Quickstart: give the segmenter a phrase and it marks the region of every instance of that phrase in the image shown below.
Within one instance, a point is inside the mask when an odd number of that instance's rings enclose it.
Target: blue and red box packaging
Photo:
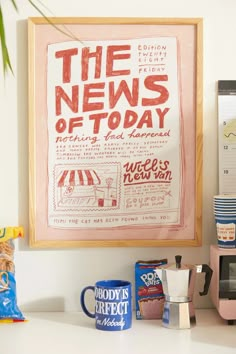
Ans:
[[[136,320],[147,319],[161,319],[163,314],[164,296],[162,284],[161,280],[158,276],[154,270],[159,267],[163,265],[167,264],[167,259],[163,259],[159,260],[155,260],[145,261],[140,260],[135,263],[135,294],[136,316]]]

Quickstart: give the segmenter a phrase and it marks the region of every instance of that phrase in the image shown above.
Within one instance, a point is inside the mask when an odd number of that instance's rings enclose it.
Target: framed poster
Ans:
[[[29,167],[30,189],[29,193],[30,247],[149,246],[201,246],[202,220],[202,19],[110,18],[49,18],[50,24],[44,18],[28,18],[29,38]]]

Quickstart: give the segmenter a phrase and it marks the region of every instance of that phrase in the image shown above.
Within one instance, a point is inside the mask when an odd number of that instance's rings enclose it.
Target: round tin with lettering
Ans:
[[[215,216],[217,233],[218,245],[221,248],[236,248],[236,217],[233,218],[220,216]]]

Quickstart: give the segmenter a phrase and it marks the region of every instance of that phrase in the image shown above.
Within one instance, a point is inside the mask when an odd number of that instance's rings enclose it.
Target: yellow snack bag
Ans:
[[[5,242],[9,240],[10,239],[14,239],[19,237],[23,237],[24,235],[24,230],[22,226],[17,226],[19,227],[10,227],[0,228],[0,242]]]
[[[24,236],[24,232],[23,227],[19,226],[17,227],[10,227],[0,228],[0,323],[7,323],[20,322],[25,321],[25,319],[17,304],[15,275],[14,252],[15,248],[14,243],[14,239]]]

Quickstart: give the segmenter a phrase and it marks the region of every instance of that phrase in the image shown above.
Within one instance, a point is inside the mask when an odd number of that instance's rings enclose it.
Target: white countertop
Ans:
[[[221,319],[216,310],[196,310],[197,325],[190,329],[175,330],[162,327],[161,320],[136,320],[134,314],[133,319],[132,328],[124,331],[114,332],[101,331],[94,328],[94,320],[89,318],[84,313],[43,312],[45,313],[23,313],[29,321],[24,323],[0,324],[0,354],[94,354],[140,354],[157,353],[172,354],[181,352],[181,354],[197,354],[201,353],[208,354],[236,354],[236,324],[229,326],[225,320]]]

